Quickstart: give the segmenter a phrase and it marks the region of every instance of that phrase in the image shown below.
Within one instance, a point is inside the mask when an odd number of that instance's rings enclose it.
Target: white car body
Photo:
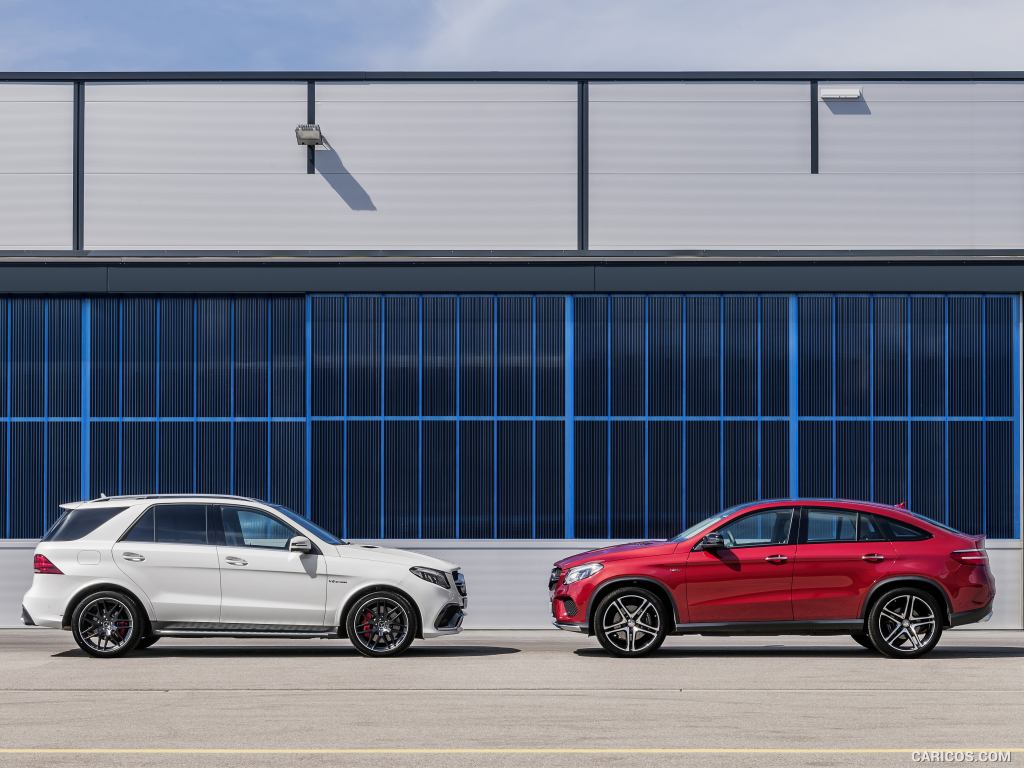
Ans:
[[[416,637],[428,638],[461,632],[466,586],[457,565],[418,553],[353,543],[334,544],[317,533],[321,530],[264,502],[243,497],[195,495],[154,495],[106,498],[64,506],[70,510],[121,510],[79,540],[41,542],[35,550],[59,569],[60,573],[36,573],[23,601],[23,622],[45,627],[70,629],[72,613],[84,596],[107,588],[127,592],[144,610],[150,636],[337,637],[345,622],[345,612],[355,599],[378,587],[397,592],[413,605],[418,616]],[[150,507],[167,504],[204,504],[208,510],[218,507],[245,508],[269,515],[312,543],[313,551],[308,553],[254,546],[224,546],[223,531],[217,543],[196,544],[122,540]],[[447,574],[447,588],[416,575],[413,566]]]

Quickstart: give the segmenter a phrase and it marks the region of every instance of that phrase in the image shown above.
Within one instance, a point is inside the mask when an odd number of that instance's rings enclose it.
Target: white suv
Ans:
[[[205,495],[153,495],[113,497],[62,505],[66,510],[35,549],[33,584],[23,600],[23,623],[71,630],[78,645],[91,656],[112,657],[150,646],[164,636],[213,637],[348,637],[359,652],[370,657],[391,656],[406,650],[415,637],[427,638],[460,632],[467,600],[465,582],[457,565],[416,553],[345,542],[288,509],[249,498]]]

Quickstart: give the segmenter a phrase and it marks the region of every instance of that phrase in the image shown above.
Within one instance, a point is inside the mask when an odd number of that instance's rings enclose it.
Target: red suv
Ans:
[[[552,613],[557,627],[595,635],[609,654],[640,657],[657,649],[668,634],[737,635],[848,634],[861,645],[895,658],[921,657],[936,645],[943,629],[988,619],[995,591],[982,536],[969,536],[901,508],[854,500],[768,500],[741,505],[698,523],[672,539],[634,543],[585,552],[556,562],[549,583]]]

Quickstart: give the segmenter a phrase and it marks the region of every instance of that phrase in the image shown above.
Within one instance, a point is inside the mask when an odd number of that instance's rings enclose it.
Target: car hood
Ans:
[[[564,569],[592,561],[607,561],[639,556],[652,556],[662,553],[665,546],[673,543],[663,540],[650,540],[617,545],[591,550],[567,557],[555,563],[556,566]]]
[[[416,552],[367,544],[351,543],[336,547],[338,556],[343,559],[350,558],[399,565],[409,567],[418,566],[450,572],[459,568],[457,564]]]

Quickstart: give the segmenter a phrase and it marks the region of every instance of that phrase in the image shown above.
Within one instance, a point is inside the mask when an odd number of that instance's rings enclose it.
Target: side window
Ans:
[[[286,549],[290,538],[295,534],[291,528],[269,514],[262,511],[244,507],[226,507],[221,507],[221,515],[225,544],[229,546],[239,546]]]
[[[122,541],[135,542],[144,542],[151,543],[155,541],[155,527],[154,523],[155,515],[154,508],[150,507],[140,516],[126,534],[123,536]]]
[[[209,543],[206,504],[161,504],[153,507],[155,522],[155,541],[160,543],[205,544]]]
[[[887,541],[889,537],[884,527],[884,523],[877,516],[866,513],[860,513],[859,517],[858,540],[864,542]]]
[[[886,521],[892,533],[892,539],[895,541],[916,541],[930,538],[929,534],[911,525],[888,518]]]
[[[846,542],[853,542],[857,540],[857,519],[858,513],[848,510],[819,508],[808,508],[806,512],[805,533],[805,543]]]
[[[760,510],[730,522],[718,529],[722,536],[727,547],[732,548],[777,545],[789,543],[793,512],[791,508]]]

